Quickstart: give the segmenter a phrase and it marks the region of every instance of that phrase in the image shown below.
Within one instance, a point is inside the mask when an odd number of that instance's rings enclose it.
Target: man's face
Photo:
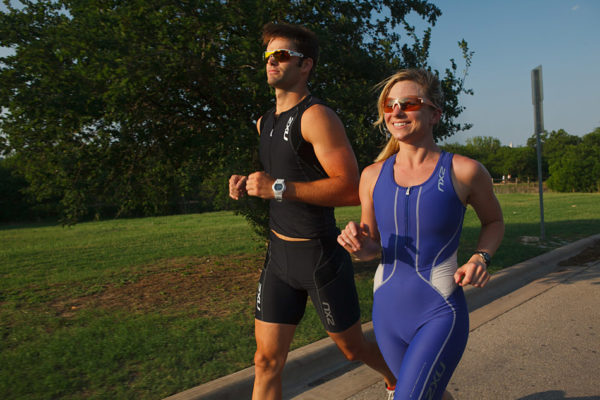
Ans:
[[[297,84],[301,77],[301,58],[297,56],[291,56],[289,60],[285,61],[277,61],[271,56],[267,61],[266,65],[267,81],[269,85],[275,88],[288,89]],[[280,49],[284,49],[297,51],[292,42],[289,40],[282,38],[273,38],[268,45],[266,51],[270,51]]]

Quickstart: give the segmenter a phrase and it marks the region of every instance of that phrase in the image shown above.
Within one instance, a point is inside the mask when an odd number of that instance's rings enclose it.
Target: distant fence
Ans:
[[[494,181],[493,184],[494,191],[496,194],[519,193],[539,193],[539,189],[538,182],[535,181],[527,182],[511,181],[513,182],[505,181],[500,181],[498,182]],[[543,192],[552,192],[547,187],[545,183],[542,184]]]

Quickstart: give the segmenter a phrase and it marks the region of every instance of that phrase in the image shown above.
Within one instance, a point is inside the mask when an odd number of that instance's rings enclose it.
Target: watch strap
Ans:
[[[276,201],[281,202],[283,199],[283,193],[286,189],[285,184],[285,180],[283,179],[276,179],[273,185],[272,184],[272,188],[274,195],[274,197]],[[280,190],[275,189],[278,187],[282,187],[281,188]]]
[[[489,253],[482,251],[476,251],[475,254],[479,255],[482,259],[486,266],[488,268],[491,263],[491,257],[489,254]]]

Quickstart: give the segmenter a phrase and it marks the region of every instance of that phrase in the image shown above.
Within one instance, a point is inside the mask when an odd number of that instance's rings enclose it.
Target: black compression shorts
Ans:
[[[330,332],[342,332],[359,321],[360,313],[357,291],[355,286],[353,266],[349,255],[337,242],[336,237],[313,239],[306,241],[285,241],[272,234],[264,266],[258,286],[255,313],[256,319],[266,322],[298,325],[305,311],[307,296],[309,295],[326,330]]]

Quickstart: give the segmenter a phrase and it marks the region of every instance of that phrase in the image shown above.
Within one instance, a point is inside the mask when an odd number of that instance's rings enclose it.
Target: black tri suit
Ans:
[[[306,241],[287,241],[279,238],[271,232],[269,245],[257,292],[255,316],[260,321],[297,325],[303,316],[309,294],[326,330],[330,332],[342,332],[359,320],[360,313],[352,263],[349,254],[336,242],[339,231],[336,225],[333,207],[325,207],[294,201],[271,199],[270,204],[270,230],[289,237],[311,239]],[[304,111],[316,104],[324,104],[318,99],[309,95],[291,109],[276,116],[274,107],[262,116],[260,127],[260,160],[266,173],[276,179],[305,182],[318,180],[328,177],[316,156],[312,145],[303,139],[301,132],[301,121]]]

